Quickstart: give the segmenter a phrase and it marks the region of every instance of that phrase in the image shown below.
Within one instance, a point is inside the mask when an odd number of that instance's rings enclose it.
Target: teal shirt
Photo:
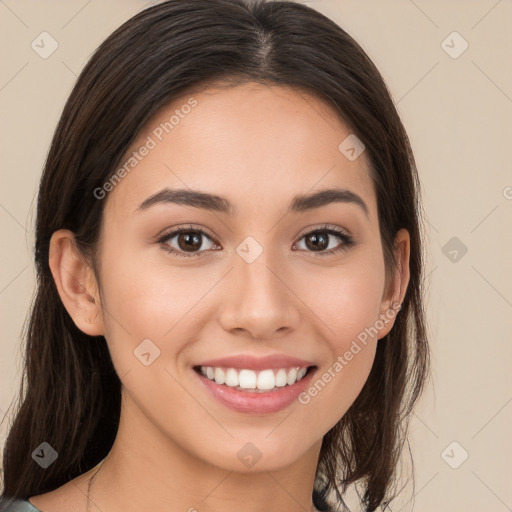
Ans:
[[[28,500],[17,499],[13,501],[6,507],[8,500],[7,498],[2,498],[0,501],[0,512],[41,512],[39,508],[34,507]]]
[[[3,498],[5,499],[0,499],[0,512],[43,512],[37,508],[32,505],[29,501],[25,500],[18,499],[13,501],[7,508],[4,508],[7,501],[7,499]]]
[[[28,501],[19,499],[14,500],[11,504],[4,508],[8,500],[5,498],[0,498],[0,512],[43,512],[34,506]]]

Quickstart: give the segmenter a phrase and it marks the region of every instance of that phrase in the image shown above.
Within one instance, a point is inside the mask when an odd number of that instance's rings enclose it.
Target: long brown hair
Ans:
[[[334,491],[340,504],[349,483],[363,484],[362,505],[370,512],[394,498],[393,486],[411,412],[428,378],[429,356],[423,302],[423,235],[419,180],[409,140],[382,77],[362,48],[332,20],[307,6],[290,1],[208,0],[169,0],[144,10],[127,21],[101,44],[82,71],[65,106],[53,138],[41,180],[37,208],[35,255],[38,286],[27,323],[24,371],[14,419],[4,448],[4,497],[26,498],[55,489],[92,468],[107,455],[114,441],[120,417],[121,383],[114,369],[104,336],[91,338],[77,328],[61,302],[48,265],[50,235],[62,227],[74,231],[79,249],[93,261],[105,201],[98,200],[93,192],[113,174],[136,136],[154,114],[179,95],[220,80],[235,84],[249,81],[290,86],[310,93],[328,102],[366,147],[377,197],[379,224],[387,275],[394,273],[393,241],[398,230],[405,227],[410,235],[410,280],[401,310],[390,333],[379,342],[372,370],[360,394],[341,420],[324,436],[317,472],[325,477],[326,487],[314,490],[314,503],[325,508],[324,499]],[[44,470],[32,460],[31,452],[45,440],[59,453],[57,461]]]

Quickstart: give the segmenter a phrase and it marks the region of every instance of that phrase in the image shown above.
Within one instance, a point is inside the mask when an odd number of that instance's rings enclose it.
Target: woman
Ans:
[[[4,451],[4,510],[58,512],[62,510],[270,511],[340,510],[350,484],[360,486],[363,510],[371,511],[390,502],[400,452],[407,433],[407,421],[427,379],[429,359],[422,298],[422,246],[419,183],[408,138],[380,74],[358,44],[332,20],[299,3],[232,0],[170,0],[147,9],[127,21],[100,46],[82,72],[65,107],[50,148],[39,191],[36,232],[37,294],[28,325],[25,390]]]

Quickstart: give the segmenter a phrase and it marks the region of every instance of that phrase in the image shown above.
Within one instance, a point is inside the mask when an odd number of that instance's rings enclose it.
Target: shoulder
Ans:
[[[42,512],[28,501],[27,500],[7,498],[0,498],[0,511],[5,512]]]
[[[69,510],[78,510],[85,509],[86,500],[84,490],[85,480],[82,475],[52,491],[30,497],[26,500],[22,499],[4,498],[4,501],[0,499],[0,512],[69,512]]]
[[[80,510],[85,509],[86,502],[84,497],[85,495],[78,486],[69,482],[55,490],[43,494],[35,495],[29,498],[32,509],[27,509],[26,512],[68,512],[71,510]],[[24,508],[18,512],[25,512]]]

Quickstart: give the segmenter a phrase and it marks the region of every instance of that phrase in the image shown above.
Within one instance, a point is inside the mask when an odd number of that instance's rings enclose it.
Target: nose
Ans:
[[[280,337],[296,329],[301,317],[298,307],[301,302],[293,292],[293,283],[287,281],[287,274],[270,266],[270,261],[265,252],[255,261],[249,264],[241,259],[235,262],[235,266],[229,273],[229,282],[223,302],[219,322],[224,329],[232,333],[244,334],[249,337],[261,340],[270,340],[276,337]]]

